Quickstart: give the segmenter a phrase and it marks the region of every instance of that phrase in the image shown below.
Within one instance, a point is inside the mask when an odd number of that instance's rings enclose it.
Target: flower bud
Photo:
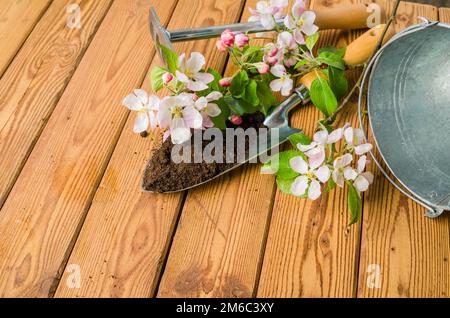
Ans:
[[[235,40],[235,36],[233,32],[230,30],[228,29],[223,32],[222,32],[221,36],[221,40],[223,44],[225,47],[229,47],[233,45]]]
[[[268,73],[270,70],[270,68],[268,64],[264,63],[255,63],[255,65],[259,73],[263,75]]]
[[[242,48],[249,43],[249,39],[247,35],[242,33],[240,33],[235,36],[235,43],[238,48]]]
[[[193,95],[192,93],[192,97],[193,101],[197,101],[199,98],[199,96],[194,93]]]
[[[172,81],[174,77],[171,73],[164,73],[162,76],[163,83],[166,85]]]
[[[220,40],[216,42],[216,46],[219,51],[224,52],[225,52],[227,48],[221,40]]]
[[[241,117],[237,115],[232,115],[230,119],[231,123],[235,124],[233,125],[238,125],[242,124],[243,120],[242,117]]]
[[[232,78],[230,77],[226,77],[219,80],[219,85],[222,87],[227,87],[231,86]]]

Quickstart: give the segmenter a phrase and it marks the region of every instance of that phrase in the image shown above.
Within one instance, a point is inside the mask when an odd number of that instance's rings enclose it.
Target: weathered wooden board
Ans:
[[[53,293],[84,218],[128,115],[128,111],[119,104],[124,95],[142,82],[154,53],[148,40],[148,18],[149,2],[140,0],[123,0],[114,2],[55,109],[14,186],[0,213],[0,231],[2,235],[0,242],[0,296],[45,297]],[[167,19],[173,8],[166,2],[153,2],[163,17]]]
[[[240,169],[204,186],[190,190],[187,196],[158,293],[158,297],[251,297],[254,293],[260,268],[261,253],[264,248],[266,228],[272,205],[272,199],[274,188],[273,178],[261,176],[259,172],[260,165],[254,164]],[[250,14],[248,8],[255,8],[257,0],[246,1],[244,12],[241,21],[246,22]],[[236,70],[231,60],[225,74],[232,76]]]
[[[378,170],[374,169],[376,173],[375,182],[364,202],[364,213],[359,274],[358,297],[449,297],[450,293],[450,239],[449,218],[448,214],[433,220],[424,217],[424,209],[405,197],[386,180]],[[431,6],[408,3],[402,3],[399,9],[397,17],[397,31],[417,21],[417,16],[423,16],[436,21],[438,17],[437,9]]]
[[[88,1],[56,0],[50,6],[32,32],[0,81],[0,208],[4,202],[19,173],[53,110],[68,83],[92,38],[101,23],[111,4],[111,0],[92,0]],[[66,6],[78,4],[82,13],[81,29],[71,29],[66,26],[67,19]]]
[[[161,135],[155,132],[147,139],[142,138],[132,132],[135,114],[131,114],[119,140],[104,177],[96,194],[82,230],[68,264],[79,264],[83,273],[81,289],[69,289],[66,285],[61,283],[55,297],[90,297],[94,296],[149,297],[155,294],[161,272],[177,221],[184,194],[167,195],[142,193],[140,187],[142,172],[150,154],[160,142]],[[169,24],[169,29],[229,23],[237,21],[244,3],[233,0],[219,1],[207,0],[183,1],[178,2]],[[215,39],[207,41],[200,41],[180,43],[174,46],[178,53],[199,51],[205,55],[208,65],[220,70],[224,68],[226,55],[215,50]],[[143,88],[150,92],[149,78],[145,79]],[[151,66],[159,65],[161,61],[156,57]],[[62,282],[69,278],[71,274],[65,273]],[[165,90],[160,96],[169,94]]]
[[[9,0],[0,0],[0,78],[36,24],[51,2],[50,0],[17,0],[13,1]]]
[[[321,198],[313,202],[284,194],[277,190],[273,210],[258,292],[258,297],[354,297],[356,284],[360,223],[348,228],[349,214],[347,207],[347,192],[337,189],[328,194],[322,194]],[[293,113],[291,122],[293,126],[303,129],[307,134],[312,135],[317,127],[317,121],[323,117],[317,109],[310,105]],[[363,32],[353,31],[334,30],[321,32],[320,45],[326,44],[344,47]],[[355,126],[357,121],[355,102],[351,100],[338,118],[336,124],[341,126],[347,122]],[[312,1],[312,8],[324,8],[337,5],[341,5],[348,1]],[[354,84],[359,73],[359,69],[348,73]],[[356,4],[365,1],[351,1]]]

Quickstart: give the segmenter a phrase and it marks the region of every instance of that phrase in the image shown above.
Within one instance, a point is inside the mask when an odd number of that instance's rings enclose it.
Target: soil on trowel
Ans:
[[[225,145],[226,143],[226,137],[223,143],[222,163],[206,163],[203,159],[201,163],[194,163],[195,148],[192,141],[190,142],[191,156],[191,163],[182,162],[178,163],[173,162],[171,156],[173,145],[169,137],[159,149],[154,152],[145,170],[143,180],[143,187],[146,191],[159,192],[173,192],[188,188],[208,180],[239,164],[226,162],[227,152]],[[227,127],[232,128],[240,127],[246,129],[251,127],[256,128],[263,127],[264,115],[261,113],[254,114],[243,116],[243,122],[238,126],[233,125],[231,122],[227,122]],[[208,145],[211,141],[202,141],[201,153],[206,145]],[[236,158],[236,147],[237,143],[235,142],[235,149],[233,149],[233,158]],[[249,147],[248,142],[245,143],[247,157]]]

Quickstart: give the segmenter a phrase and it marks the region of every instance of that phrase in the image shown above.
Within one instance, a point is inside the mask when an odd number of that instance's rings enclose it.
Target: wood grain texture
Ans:
[[[161,137],[160,133],[154,133],[147,139],[142,138],[132,132],[135,114],[131,114],[123,131],[100,186],[96,194],[77,243],[68,263],[80,264],[83,274],[81,290],[69,289],[64,283],[59,286],[55,297],[108,297],[112,296],[129,297],[149,297],[155,294],[161,271],[180,211],[183,194],[158,194],[142,193],[140,186],[143,171],[150,154],[160,143]],[[234,0],[219,1],[211,0],[196,0],[194,1],[180,1],[176,7],[169,25],[169,29],[229,23],[235,22],[238,18],[243,4]],[[205,55],[208,65],[219,70],[224,68],[226,55],[215,50],[215,38],[211,40],[179,43],[174,46],[178,53],[198,51]],[[145,78],[143,88],[150,92],[149,78]],[[160,65],[160,61],[158,57],[153,61],[152,66]],[[66,280],[70,273],[65,273],[62,282]],[[169,92],[163,91],[158,95],[166,96]]]
[[[13,1],[9,0],[0,0],[0,78],[38,21],[47,8],[51,1],[49,0],[17,0]]]
[[[145,76],[154,53],[148,40],[148,18],[149,2],[144,0],[123,0],[114,2],[54,111],[14,186],[0,213],[0,230],[2,237],[0,244],[0,296],[43,297],[53,294],[66,261],[90,203],[128,115],[128,111],[120,105],[122,98],[133,88],[139,85]],[[154,3],[163,17],[167,17],[173,9],[158,1]]]
[[[258,292],[258,297],[355,297],[357,271],[360,229],[360,223],[348,228],[349,216],[347,205],[347,192],[337,189],[328,194],[324,194],[316,201],[306,200],[287,195],[277,191],[272,216]],[[317,121],[323,117],[316,108],[310,105],[293,113],[291,121],[292,126],[303,129],[307,134],[313,135]],[[352,31],[334,30],[321,33],[319,45],[334,45],[338,47],[344,47],[363,32],[362,30]],[[353,97],[338,118],[336,125],[341,126],[347,122],[357,127],[356,103]],[[348,3],[347,1],[323,1],[312,1],[312,8],[326,7]],[[349,72],[350,83],[355,83],[359,74],[360,68]],[[355,3],[369,3],[364,1],[351,1]]]
[[[358,297],[450,297],[450,265],[449,260],[450,250],[449,215],[447,214],[437,219],[429,219],[424,216],[424,209],[400,193],[381,175],[380,171],[374,168],[376,178],[372,188],[364,203],[364,213],[359,274]],[[397,31],[409,25],[417,22],[416,16],[423,16],[433,20],[438,20],[437,9],[431,6],[408,3],[402,3],[398,10],[396,27]],[[375,284],[378,269],[380,272],[379,285]]]
[[[93,36],[108,10],[111,4],[111,0],[92,0],[88,1],[57,0],[52,3],[31,34],[0,81],[0,207],[2,206],[19,173],[66,86],[74,72]],[[82,13],[82,29],[71,29],[66,26],[67,17],[66,8],[70,4],[78,4]]]
[[[158,297],[251,297],[254,293],[255,286],[259,273],[261,253],[264,247],[266,229],[269,214],[271,210],[274,187],[273,180],[261,176],[259,172],[260,164],[252,164],[235,171],[206,185],[190,190],[186,199],[158,293]],[[249,15],[248,7],[255,8],[256,0],[246,1],[245,7],[241,21],[247,22]],[[231,77],[236,71],[234,64],[230,62],[225,73]]]
[[[439,8],[439,21],[443,22],[450,23],[450,8]]]

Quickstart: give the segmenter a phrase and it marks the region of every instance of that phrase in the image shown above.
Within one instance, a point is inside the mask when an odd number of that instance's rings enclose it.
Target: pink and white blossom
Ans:
[[[283,10],[288,4],[289,0],[261,0],[263,1],[258,1],[256,5],[256,9],[249,8],[252,15],[249,19],[250,23],[251,22],[259,21],[267,30],[271,30],[275,28],[276,23],[276,19],[283,18]]]
[[[212,92],[204,97],[200,97],[195,101],[194,106],[201,114],[203,119],[203,128],[210,128],[214,126],[213,121],[212,123],[211,117],[215,117],[220,115],[221,111],[220,107],[214,102],[222,98],[224,96],[219,92]]]
[[[353,183],[355,187],[358,191],[363,192],[367,190],[369,186],[369,185],[373,183],[374,177],[372,173],[370,172],[365,172],[365,168],[368,162],[367,157],[364,155],[359,158],[357,165],[357,175]]]
[[[344,135],[347,145],[347,146],[350,150],[354,150],[357,155],[362,155],[372,150],[372,145],[369,143],[365,143],[365,139],[363,131],[360,129],[349,127],[346,125],[344,128]]]
[[[223,31],[221,35],[221,40],[223,44],[225,47],[229,47],[233,45],[235,40],[235,35],[231,30],[227,29],[228,30]]]
[[[330,169],[325,165],[321,166],[316,169],[313,169],[307,165],[309,164],[300,156],[290,158],[290,165],[292,169],[301,175],[296,178],[291,186],[291,192],[293,195],[300,196],[307,194],[308,198],[312,200],[316,200],[321,194],[321,187],[320,183],[326,183],[330,177]]]
[[[173,80],[174,76],[170,73],[167,72],[162,75],[162,78],[163,82],[166,86],[168,84]]]
[[[342,138],[343,134],[343,129],[339,128],[329,133],[325,130],[321,130],[315,133],[313,137],[313,141],[309,145],[297,144],[297,148],[301,151],[305,153],[308,158],[310,166],[314,168],[321,166],[325,160],[326,155],[325,150],[326,145],[333,144],[337,142]]]
[[[206,63],[203,55],[197,52],[193,52],[188,60],[186,62],[186,57],[183,53],[179,58],[179,70],[176,71],[176,76],[179,81],[186,84],[186,86],[189,90],[196,91],[200,91],[204,90],[208,88],[207,84],[214,80],[214,75],[204,72],[200,72]]]
[[[345,180],[354,180],[357,175],[356,171],[350,166],[353,160],[353,156],[348,153],[335,159],[333,163],[333,168],[332,178],[335,183],[340,187],[344,187],[345,183]]]
[[[270,72],[270,66],[268,64],[261,62],[260,62],[258,63],[253,64],[257,69],[260,74],[264,75]]]
[[[147,130],[149,126],[153,129],[157,127],[158,123],[157,118],[158,111],[160,106],[160,100],[156,95],[149,96],[147,92],[141,89],[135,89],[133,93],[125,97],[123,101],[123,105],[129,109],[137,112],[137,115],[133,130],[135,133],[139,133],[143,132]]]
[[[297,0],[292,9],[291,14],[287,15],[284,20],[284,23],[287,28],[293,31],[294,36],[295,40],[298,44],[305,44],[305,39],[303,34],[310,36],[318,31],[318,27],[314,23],[316,16],[314,12],[310,11],[305,11],[305,3],[301,0]]]
[[[249,42],[249,38],[246,34],[242,33],[239,33],[235,35],[235,44],[238,48],[242,48],[248,44]]]
[[[297,56],[299,52],[298,46],[292,34],[286,31],[284,31],[278,35],[277,41],[277,45],[281,52],[280,56],[282,59],[283,63],[286,67],[290,67],[295,65],[298,60]]]
[[[202,129],[203,120],[202,116],[198,110],[194,106],[192,96],[185,95],[171,96],[164,98],[161,102],[158,117],[159,124],[161,128],[168,129],[166,137],[170,134],[172,143],[177,144],[181,144],[190,139],[191,135],[190,129]]]
[[[271,68],[271,73],[275,76],[279,78],[274,80],[270,82],[270,87],[274,92],[281,91],[282,96],[289,96],[291,91],[293,88],[293,81],[283,65],[277,64]]]
[[[227,48],[221,40],[219,40],[216,42],[216,46],[219,51],[224,52],[228,49]]]
[[[280,56],[282,53],[274,43],[268,43],[264,48],[264,52],[263,61],[271,66],[273,66],[278,63],[279,59],[280,61]]]

